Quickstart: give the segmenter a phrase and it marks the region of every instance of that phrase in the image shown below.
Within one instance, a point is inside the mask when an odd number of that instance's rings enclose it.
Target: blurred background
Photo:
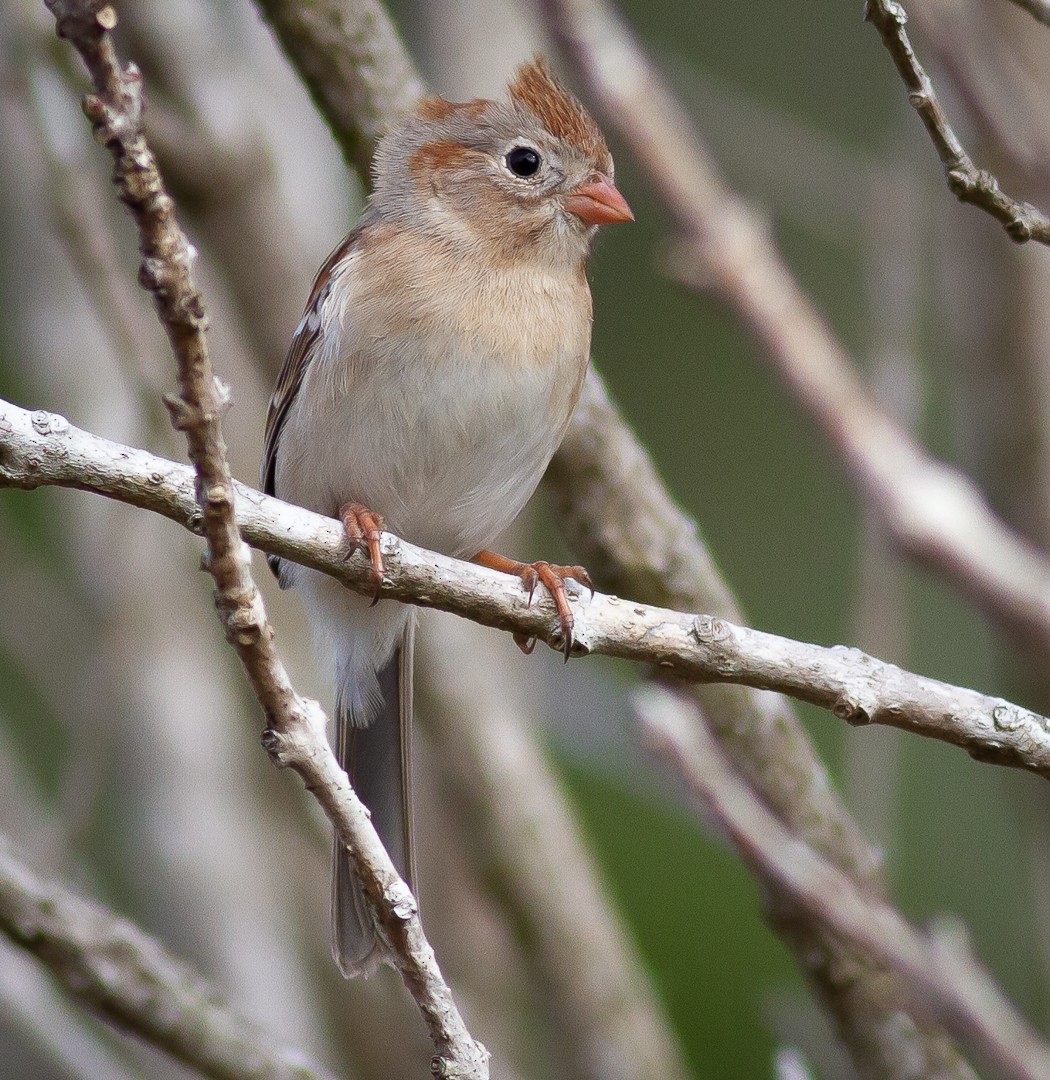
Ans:
[[[327,828],[293,777],[277,773],[258,746],[262,718],[223,639],[198,562],[200,543],[167,521],[83,493],[0,491],[0,828],[33,866],[129,916],[212,977],[235,1008],[349,1076],[418,1076],[431,1051],[394,973],[347,986],[327,958]],[[694,5],[675,0],[627,0],[622,9],[680,93],[733,186],[770,217],[788,262],[850,350],[889,413],[978,480],[997,510],[1044,549],[1050,540],[1049,252],[1012,246],[994,221],[954,201],[878,37],[856,3]],[[785,950],[761,920],[757,887],[729,850],[702,829],[631,743],[631,691],[642,673],[598,658],[563,666],[553,652],[523,658],[508,638],[427,615],[421,676],[422,896],[430,935],[476,1032],[512,1076],[573,1076],[567,1035],[546,1006],[544,973],[473,836],[441,709],[471,713],[470,678],[482,678],[494,709],[543,748],[695,1078],[774,1077],[777,1050],[797,1046],[819,1078],[852,1076]],[[964,600],[889,553],[831,455],[740,328],[714,301],[699,300],[662,276],[667,220],[623,154],[616,175],[638,223],[602,234],[592,261],[595,363],[680,504],[694,516],[753,626],[807,641],[850,644],[919,672],[1050,711],[1048,670],[1007,645]],[[267,397],[317,267],[355,218],[361,197],[311,104],[249,0],[145,0],[122,6],[121,50],[145,69],[150,133],[200,259],[198,273],[211,313],[213,363],[235,393],[225,428],[235,475],[255,485]],[[159,399],[173,384],[172,363],[146,298],[136,289],[136,238],[110,190],[108,156],[93,143],[78,104],[86,80],[41,4],[4,0],[0,9],[0,397],[65,414],[76,426],[183,460]],[[825,763],[868,837],[884,851],[893,898],[918,923],[949,914],[969,927],[977,951],[1027,1017],[1046,1031],[1050,961],[1050,802],[1040,778],[976,764],[957,750],[885,729],[847,729],[828,714],[800,707]],[[1007,0],[913,0],[914,40],[967,147],[1013,193],[1048,208],[1048,34]],[[12,1078],[188,1076],[149,1049],[117,1038],[67,1002],[33,961],[0,941],[0,1050]],[[498,94],[516,63],[546,45],[526,6],[465,0],[404,1],[394,13],[429,85],[451,99]],[[331,701],[295,598],[280,594],[256,557],[280,645],[300,690]],[[543,491],[503,548],[519,558],[569,558]]]

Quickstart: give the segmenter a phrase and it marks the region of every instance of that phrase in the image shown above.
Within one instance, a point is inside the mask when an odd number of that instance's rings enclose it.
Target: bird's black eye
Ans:
[[[505,159],[506,166],[514,175],[523,178],[533,177],[539,170],[541,163],[541,158],[539,153],[531,147],[525,146],[516,146],[507,152]]]

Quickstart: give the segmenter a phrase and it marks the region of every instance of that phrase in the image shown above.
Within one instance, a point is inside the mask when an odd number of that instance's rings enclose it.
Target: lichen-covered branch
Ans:
[[[239,535],[234,509],[234,489],[221,432],[221,416],[228,403],[228,392],[212,373],[205,335],[206,321],[203,300],[192,279],[192,252],[178,223],[142,127],[142,79],[136,67],[118,61],[111,36],[117,18],[113,8],[84,0],[48,0],[60,36],[71,41],[87,65],[95,90],[84,102],[98,139],[111,151],[114,161],[114,181],[137,226],[142,257],[139,280],[151,294],[177,363],[179,394],[166,399],[175,426],[185,433],[195,476],[195,501],[200,510],[200,528],[207,542],[206,566],[216,585],[216,604],[228,639],[236,651],[269,722],[264,743],[274,760],[295,770],[321,804],[350,853],[382,935],[388,940],[398,970],[423,1015],[437,1052],[434,1069],[480,1080],[488,1076],[488,1054],[468,1033],[423,932],[414,898],[399,876],[327,742],[325,717],[318,704],[297,695],[277,654],[262,600],[251,576],[249,551]]]
[[[864,890],[784,828],[737,773],[702,719],[671,693],[651,689],[637,698],[643,741],[684,785],[705,820],[715,819],[760,878],[773,880],[843,937],[875,955],[904,978],[918,1007],[931,1011],[994,1075],[1018,1080],[1041,1080],[1050,1075],[1050,1049],[1018,1014],[991,978],[957,945],[915,931],[896,910]]]
[[[877,29],[907,89],[909,102],[918,114],[941,160],[949,189],[961,201],[978,207],[999,221],[1011,239],[1020,242],[1034,240],[1050,245],[1050,218],[1029,203],[1017,200],[1003,192],[995,175],[977,168],[950,124],[927,73],[917,58],[906,31],[907,13],[899,0],[866,0],[865,17]],[[1041,6],[1045,14],[1046,4],[1038,5],[1030,1],[1024,4],[1034,15]]]
[[[717,617],[676,611],[603,594],[573,596],[577,607],[574,655],[596,653],[650,665],[672,677],[704,683],[730,683],[777,691],[816,704],[852,724],[883,723],[961,746],[977,758],[1020,767],[1050,777],[1050,721],[1007,701],[910,673],[854,649],[806,644],[735,624]],[[194,474],[188,467],[82,432],[55,414],[27,411],[0,400],[0,487],[66,486],[91,491],[158,512],[199,533],[206,525],[194,495]],[[384,533],[387,572],[380,595],[448,611],[492,627],[534,637],[560,649],[560,625],[552,607],[538,597],[534,603],[516,579],[423,549]],[[230,482],[242,535],[253,546],[328,573],[355,590],[369,595],[376,589],[366,560],[345,558],[345,537],[338,522],[265,495],[237,482]]]
[[[203,1075],[218,1080],[332,1080],[331,1074],[310,1062],[302,1051],[277,1045],[266,1031],[229,1010],[212,984],[173,956],[138,927],[105,908],[38,877],[0,843],[0,929],[11,940],[37,957],[72,997],[96,1015],[124,1031],[131,1032]]]

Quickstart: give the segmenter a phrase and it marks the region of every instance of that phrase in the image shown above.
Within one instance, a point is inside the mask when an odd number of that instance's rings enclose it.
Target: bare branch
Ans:
[[[216,604],[228,639],[238,654],[267,718],[266,747],[276,762],[293,768],[318,800],[348,848],[382,934],[387,939],[402,979],[417,1003],[438,1052],[434,1072],[481,1079],[488,1076],[488,1053],[469,1035],[422,930],[415,901],[396,870],[326,741],[326,718],[317,703],[298,697],[277,654],[262,599],[251,577],[249,553],[237,530],[233,490],[219,420],[229,401],[228,390],[213,376],[204,333],[207,325],[203,302],[191,275],[192,255],[142,130],[142,78],[136,68],[119,64],[110,34],[117,20],[114,9],[86,0],[48,0],[61,37],[69,39],[87,64],[97,94],[85,99],[85,109],[101,142],[114,154],[114,181],[138,228],[142,255],[140,282],[150,291],[177,362],[180,394],[166,399],[175,425],[186,434],[195,473],[195,499],[208,549],[205,563],[216,584]]]
[[[216,988],[133,924],[102,907],[37,877],[0,843],[0,928],[10,939],[39,958],[69,994],[102,1019],[124,1031],[130,1031],[205,1076],[223,1080],[332,1080],[332,1074],[309,1062],[303,1052],[274,1044],[267,1032],[229,1010]]]
[[[681,230],[676,272],[696,291],[716,290],[760,341],[782,377],[834,447],[899,550],[959,588],[1020,643],[1050,655],[1050,567],[1043,555],[998,519],[966,475],[935,460],[874,404],[851,361],[785,266],[763,223],[727,188],[717,174],[682,107],[621,22],[598,0],[545,0],[552,23],[609,120],[628,143]]]
[[[695,682],[740,684],[781,693],[824,707],[851,724],[883,723],[963,747],[976,758],[1019,767],[1050,777],[1050,721],[1009,702],[910,673],[851,648],[810,645],[738,625],[716,617],[678,612],[598,593],[578,603],[575,655],[595,653],[652,665],[668,675]],[[91,491],[158,512],[199,533],[205,529],[193,492],[193,472],[188,467],[82,432],[52,413],[28,412],[0,400],[0,487],[68,486]],[[382,547],[389,560],[381,595],[455,613],[481,624],[541,639],[560,650],[560,623],[549,603],[530,604],[526,590],[513,578],[420,548],[385,533]],[[356,591],[371,595],[375,586],[365,559],[345,559],[345,538],[339,523],[230,481],[241,531],[251,545],[328,573]],[[268,698],[285,692],[282,680],[268,670],[259,675]]]
[[[931,1009],[952,1033],[998,1075],[1016,1080],[1043,1080],[1050,1075],[1050,1049],[1016,1012],[987,973],[953,943],[917,933],[896,910],[864,890],[785,829],[737,774],[703,721],[675,695],[654,688],[637,697],[644,742],[685,784],[698,810],[708,819],[713,815],[760,877],[773,879],[796,900],[847,939],[875,955],[905,978],[919,1007]]]
[[[1050,219],[1033,205],[1013,199],[1002,191],[994,175],[976,167],[951,126],[934,90],[932,82],[915,54],[905,29],[908,15],[899,0],[866,0],[865,16],[878,30],[908,91],[909,102],[917,111],[944,166],[948,187],[961,202],[975,205],[997,219],[1013,241],[1024,242],[1032,239],[1050,245]],[[1023,5],[1033,11],[1039,5],[1030,0]]]

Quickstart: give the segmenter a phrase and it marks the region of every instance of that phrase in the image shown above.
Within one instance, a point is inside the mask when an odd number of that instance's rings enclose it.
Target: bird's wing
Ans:
[[[306,372],[317,351],[316,346],[321,333],[323,309],[330,290],[335,269],[353,250],[365,225],[363,221],[330,253],[317,274],[302,318],[296,330],[279,374],[266,419],[263,455],[260,472],[261,487],[266,494],[274,495],[277,457],[281,434],[290,409],[303,383]],[[267,562],[274,574],[281,580],[279,557],[268,554]]]
[[[264,450],[261,466],[261,487],[266,494],[274,495],[276,464],[281,434],[290,409],[302,385],[308,367],[316,353],[315,347],[321,332],[323,308],[330,289],[334,270],[350,253],[358,242],[364,224],[362,221],[329,255],[317,274],[302,318],[296,330],[278,377],[266,418]]]

